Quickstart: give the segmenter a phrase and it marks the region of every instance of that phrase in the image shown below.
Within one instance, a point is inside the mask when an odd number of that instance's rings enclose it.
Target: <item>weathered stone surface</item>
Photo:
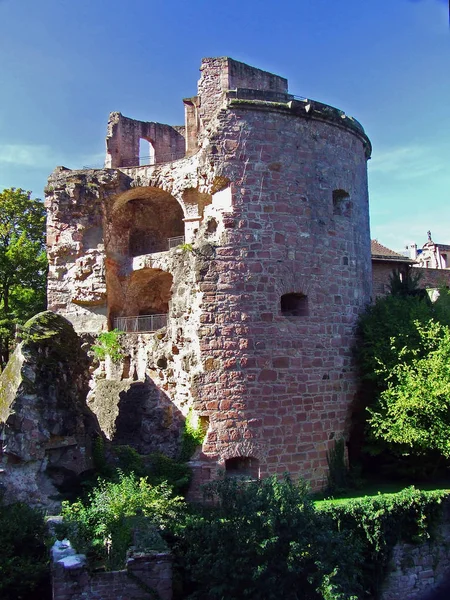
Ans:
[[[49,497],[57,495],[56,486],[92,467],[91,446],[94,434],[100,435],[100,428],[94,414],[86,406],[89,376],[87,355],[80,347],[80,341],[71,324],[64,318],[49,311],[38,315],[26,323],[22,331],[22,341],[16,349],[4,372],[0,376],[0,412],[1,464],[3,471],[0,482],[5,486],[7,500],[22,500],[34,504],[49,506],[53,503]]]
[[[371,275],[366,162],[372,148],[360,124],[339,110],[310,100],[296,100],[287,91],[287,80],[224,57],[203,60],[197,97],[186,99],[186,130],[176,129],[186,140],[186,156],[180,157],[179,137],[169,130],[164,142],[176,152],[176,160],[144,166],[128,166],[138,135],[162,135],[165,130],[112,115],[108,132],[108,162],[117,168],[94,171],[57,171],[50,177],[48,190],[50,267],[48,300],[53,308],[71,320],[78,331],[113,327],[117,318],[164,313],[168,321],[162,333],[130,335],[126,378],[157,386],[161,408],[170,403],[185,416],[191,406],[208,426],[202,453],[196,457],[197,480],[207,480],[236,457],[250,457],[262,476],[290,471],[319,487],[325,480],[327,465],[326,454],[336,438],[346,436],[348,412],[356,390],[356,375],[351,355],[356,319],[371,297]],[[183,233],[188,247],[169,250],[163,240]],[[101,233],[102,242],[94,248],[85,241],[95,237],[91,229]],[[105,372],[106,377],[121,380],[121,375]],[[135,432],[143,432],[138,417]]]

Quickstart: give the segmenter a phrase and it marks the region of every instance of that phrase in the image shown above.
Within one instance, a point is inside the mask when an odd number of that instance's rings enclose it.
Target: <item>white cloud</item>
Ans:
[[[431,147],[424,145],[411,145],[391,149],[383,152],[374,153],[373,159],[369,162],[369,173],[375,176],[382,175],[386,175],[401,180],[416,178],[426,177],[439,172],[443,172],[446,168],[446,161],[444,157],[450,153],[448,148]]]
[[[55,158],[49,146],[45,145],[19,144],[7,144],[0,147],[0,163],[7,165],[24,166],[38,168],[45,168],[55,163]]]
[[[52,171],[57,165],[63,165],[69,168],[80,169],[86,166],[101,168],[104,160],[104,154],[99,153],[80,156],[63,156],[59,153],[55,153],[50,146],[46,145],[20,144],[7,144],[0,147],[0,165],[7,167],[25,167],[39,169],[44,169],[48,172]]]

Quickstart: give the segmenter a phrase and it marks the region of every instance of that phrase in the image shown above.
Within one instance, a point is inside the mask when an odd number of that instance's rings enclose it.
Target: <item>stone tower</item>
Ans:
[[[159,448],[175,455],[181,423],[190,409],[200,420],[206,431],[204,443],[192,459],[197,483],[216,477],[219,468],[236,475],[264,476],[289,471],[320,488],[326,476],[327,452],[338,438],[345,437],[349,408],[357,388],[351,353],[357,319],[371,296],[370,238],[366,163],[372,149],[361,125],[338,109],[307,99],[298,99],[287,92],[287,80],[225,57],[203,59],[197,96],[185,100],[185,127],[139,122],[111,112],[108,126],[106,168],[73,171],[58,166],[47,187],[49,272],[49,308],[66,316],[80,333],[116,327],[127,333],[125,363],[107,376],[118,381],[115,420],[105,416],[105,429],[113,440],[132,442],[142,453]],[[147,387],[146,398],[133,402],[133,386]],[[148,144],[149,159],[139,158],[141,140]],[[101,424],[104,401],[96,410]]]

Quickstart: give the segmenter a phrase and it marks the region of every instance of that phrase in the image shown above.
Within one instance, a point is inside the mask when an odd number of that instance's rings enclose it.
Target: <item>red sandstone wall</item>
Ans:
[[[306,120],[275,112],[245,109],[237,107],[221,114],[217,130],[211,141],[226,158],[222,171],[232,181],[233,211],[223,217],[228,231],[227,244],[217,249],[216,260],[201,286],[204,296],[200,347],[208,370],[198,383],[195,408],[210,417],[210,429],[203,453],[222,464],[226,458],[242,455],[259,458],[262,476],[286,471],[308,478],[316,487],[323,483],[327,464],[326,452],[346,430],[346,420],[356,387],[351,355],[355,321],[371,296],[371,276],[366,161],[362,140],[350,132],[322,122]],[[289,292],[302,292],[308,295],[310,314],[305,317],[285,317],[280,314],[280,296]],[[342,216],[333,214],[332,189],[344,189],[350,194],[351,210]]]
[[[397,265],[392,262],[386,262],[374,261],[372,266],[373,276],[373,298],[386,295],[389,291],[390,277],[394,270],[398,270],[399,266],[404,269],[407,265]],[[421,273],[421,278],[419,282],[419,287],[424,289],[433,288],[438,288],[443,285],[450,286],[450,269],[437,269],[413,267],[411,271],[413,276]]]
[[[450,286],[450,269],[441,269],[421,268],[417,267],[412,269],[413,276],[417,272],[421,272],[421,278],[419,282],[419,286],[423,288],[437,288],[443,285],[446,286]]]

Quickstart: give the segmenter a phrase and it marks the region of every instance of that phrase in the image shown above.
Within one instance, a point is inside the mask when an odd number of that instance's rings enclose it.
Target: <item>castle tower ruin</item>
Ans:
[[[117,327],[126,333],[128,353],[118,377],[122,401],[133,385],[147,385],[147,410],[118,415],[104,426],[122,442],[128,436],[141,452],[162,449],[175,456],[181,422],[191,410],[205,427],[205,441],[192,460],[197,484],[216,477],[220,468],[232,475],[264,476],[286,472],[308,479],[315,488],[325,483],[328,453],[335,440],[346,436],[350,405],[357,389],[352,355],[357,317],[370,300],[371,286],[369,219],[366,163],[372,149],[361,125],[338,109],[288,93],[287,80],[228,58],[203,59],[197,97],[185,99],[185,127],[142,123],[111,112],[108,128],[105,169],[70,170],[59,166],[50,178],[45,201],[48,209],[49,308],[67,317],[79,332],[96,332]],[[149,158],[139,159],[140,140],[149,145]],[[162,433],[155,436],[151,427],[158,421]]]

